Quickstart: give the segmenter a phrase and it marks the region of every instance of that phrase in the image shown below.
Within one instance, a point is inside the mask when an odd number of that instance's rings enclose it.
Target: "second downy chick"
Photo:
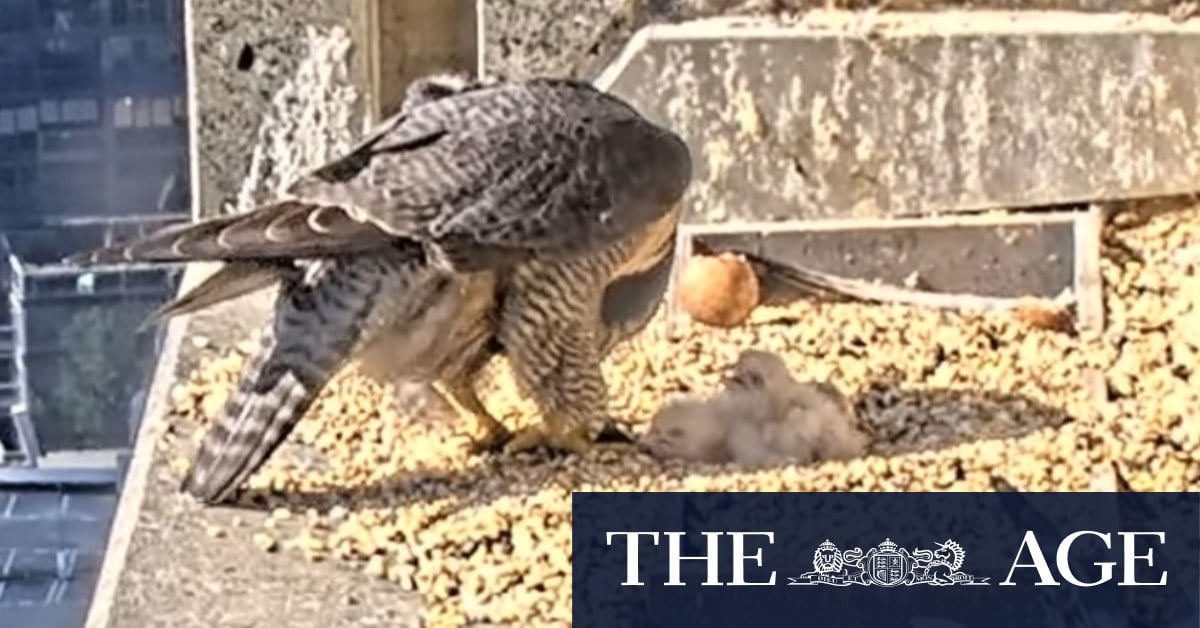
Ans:
[[[750,448],[765,447],[771,456],[802,462],[829,460],[844,460],[864,455],[870,443],[869,436],[860,429],[852,405],[836,386],[825,382],[797,381],[780,357],[764,351],[747,350],[740,355],[733,368],[722,395],[759,396],[769,409],[764,413],[747,414],[738,424],[746,423],[744,430],[757,432],[757,437],[743,437]],[[731,429],[733,449],[737,449],[739,429]]]
[[[713,463],[731,462],[750,467],[849,459],[866,453],[870,438],[860,430],[851,404],[836,387],[828,383],[796,381],[780,358],[767,352],[752,350],[743,353],[735,364],[723,390],[709,399],[686,397],[670,399],[654,417],[650,429],[642,439],[643,446],[655,456]]]

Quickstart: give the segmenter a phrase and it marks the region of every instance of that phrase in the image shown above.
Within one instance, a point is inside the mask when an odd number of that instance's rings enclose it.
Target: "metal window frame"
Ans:
[[[139,264],[105,265],[83,269],[59,265],[36,267],[26,265],[11,251],[6,237],[0,234],[0,247],[7,255],[10,271],[10,281],[8,299],[13,329],[13,362],[17,388],[17,394],[10,412],[17,435],[21,458],[19,462],[0,465],[0,487],[17,485],[21,486],[98,487],[114,486],[119,489],[128,461],[129,451],[123,456],[119,454],[113,466],[64,468],[40,466],[39,462],[45,454],[30,414],[28,404],[30,392],[25,357],[28,349],[26,324],[25,297],[28,280],[32,278],[77,275],[88,273],[118,273],[124,275],[141,271],[153,271],[168,272],[178,266],[174,264]],[[163,330],[158,330],[155,345],[160,349]]]

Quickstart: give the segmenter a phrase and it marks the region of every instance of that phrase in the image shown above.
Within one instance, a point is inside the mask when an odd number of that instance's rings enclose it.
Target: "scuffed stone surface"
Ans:
[[[813,11],[794,23],[727,18],[654,28],[640,54],[628,56],[629,64],[607,74],[599,83],[629,100],[647,116],[680,132],[696,156],[696,180],[687,195],[690,222],[891,216],[1010,207],[1028,207],[1191,192],[1200,176],[1200,86],[1191,67],[1177,60],[1200,56],[1200,19],[1179,24],[1166,17],[1130,13],[1098,15],[1029,12],[861,13]]]
[[[315,2],[191,0],[193,84],[197,143],[193,151],[195,183],[199,188],[198,216],[211,216],[240,207],[278,185],[281,173],[299,167],[298,158],[316,159],[361,131],[360,105],[348,92],[360,83],[361,63],[354,63],[354,50],[341,50],[355,23],[355,1]],[[305,154],[289,155],[283,147],[307,132]]]
[[[669,23],[722,15],[754,16],[781,19],[793,19],[812,9],[845,9],[875,11],[908,11],[939,10],[948,8],[1069,10],[1090,12],[1123,11],[1171,12],[1181,19],[1190,16],[1197,9],[1180,0],[771,0],[595,0],[588,2],[569,0],[482,0],[485,4],[486,41],[485,64],[487,71],[501,77],[515,78],[541,74],[563,75],[591,79],[615,58],[637,29],[648,24]]]

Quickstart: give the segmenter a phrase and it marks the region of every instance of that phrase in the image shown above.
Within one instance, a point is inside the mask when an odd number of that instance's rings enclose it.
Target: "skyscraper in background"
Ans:
[[[59,266],[58,260],[82,249],[189,217],[189,200],[183,0],[0,0],[0,531],[0,626],[59,627],[82,626],[103,553],[127,454],[132,446],[161,336],[133,330],[174,292],[179,276],[178,268],[118,268],[81,270]]]
[[[186,82],[182,0],[0,0],[0,227],[21,259],[33,263],[47,263],[113,236],[188,217]]]

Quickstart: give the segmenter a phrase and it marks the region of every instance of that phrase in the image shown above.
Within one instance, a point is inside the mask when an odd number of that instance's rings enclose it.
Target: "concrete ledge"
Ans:
[[[697,155],[697,183],[690,193],[690,222],[889,216],[992,208],[1054,205],[1096,200],[1187,193],[1200,186],[1200,77],[1186,60],[1200,58],[1200,19],[1177,23],[1164,15],[1046,11],[947,11],[938,13],[812,11],[795,23],[721,17],[675,25],[654,25],[641,30],[596,84],[630,100],[646,114],[683,134]]]
[[[109,625],[117,592],[126,564],[134,532],[138,525],[159,438],[165,426],[171,388],[174,384],[174,375],[178,366],[180,347],[188,325],[188,317],[179,317],[169,322],[163,344],[154,373],[132,455],[125,475],[105,548],[103,561],[87,617],[86,628],[105,628]],[[179,294],[184,294],[217,269],[214,266],[193,266],[186,271],[180,285]]]

